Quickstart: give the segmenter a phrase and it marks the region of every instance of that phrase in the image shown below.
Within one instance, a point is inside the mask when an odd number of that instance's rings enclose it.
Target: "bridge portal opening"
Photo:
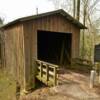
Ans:
[[[70,33],[52,32],[48,31],[38,31],[37,34],[37,53],[38,59],[44,61],[55,64],[60,65],[65,65],[70,63],[71,61],[71,55],[72,39],[72,34]]]

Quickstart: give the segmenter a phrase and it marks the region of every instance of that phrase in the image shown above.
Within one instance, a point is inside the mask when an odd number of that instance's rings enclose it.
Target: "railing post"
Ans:
[[[46,82],[48,83],[46,83],[48,86],[49,76],[49,65],[47,63],[46,68]]]
[[[54,86],[58,85],[57,84],[57,71],[55,66],[54,68]]]
[[[42,70],[43,70],[42,67],[43,63],[41,61],[40,64],[40,77],[42,81],[42,73],[43,75]]]

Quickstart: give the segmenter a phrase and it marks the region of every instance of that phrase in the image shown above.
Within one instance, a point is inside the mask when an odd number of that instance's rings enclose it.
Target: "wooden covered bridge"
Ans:
[[[57,72],[58,66],[64,66],[71,63],[72,58],[76,58],[79,56],[80,36],[80,29],[86,29],[86,27],[63,10],[61,9],[54,11],[45,13],[27,17],[21,18],[20,18],[1,27],[0,30],[4,35],[5,39],[4,44],[4,61],[5,68],[9,70],[12,74],[14,74],[16,79],[20,85],[22,90],[29,90],[35,86],[35,77],[36,77],[40,80],[48,85],[56,85],[57,83]],[[33,59],[38,59],[34,62],[37,64],[33,64]],[[36,74],[35,75],[36,69],[38,70]]]

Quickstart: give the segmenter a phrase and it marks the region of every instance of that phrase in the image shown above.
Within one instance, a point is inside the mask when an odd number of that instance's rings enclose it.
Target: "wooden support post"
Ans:
[[[60,64],[63,65],[63,61],[64,51],[64,40],[62,46],[61,51],[60,60]]]
[[[49,65],[46,65],[46,83],[48,86],[49,76]]]
[[[42,70],[43,63],[41,61],[40,64],[40,77],[42,81],[42,75],[43,73],[42,72],[43,68]]]
[[[100,62],[98,66],[99,72],[99,84],[100,82]]]
[[[54,69],[54,86],[58,85],[57,84],[57,72],[55,71],[57,71],[55,66]]]
[[[58,68],[56,68],[56,72],[57,76],[56,74],[56,79],[57,83],[56,81],[57,84],[56,85],[60,84],[58,82],[58,76],[59,78],[58,73]]]

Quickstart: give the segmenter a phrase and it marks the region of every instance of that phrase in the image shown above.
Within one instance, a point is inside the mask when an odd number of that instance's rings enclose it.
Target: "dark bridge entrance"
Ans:
[[[71,54],[72,40],[72,34],[70,33],[62,33],[58,32],[42,31],[38,31],[37,37],[38,39],[38,54],[37,52],[38,56],[38,59],[44,61],[49,62],[54,64],[63,65],[70,63],[71,58]]]

